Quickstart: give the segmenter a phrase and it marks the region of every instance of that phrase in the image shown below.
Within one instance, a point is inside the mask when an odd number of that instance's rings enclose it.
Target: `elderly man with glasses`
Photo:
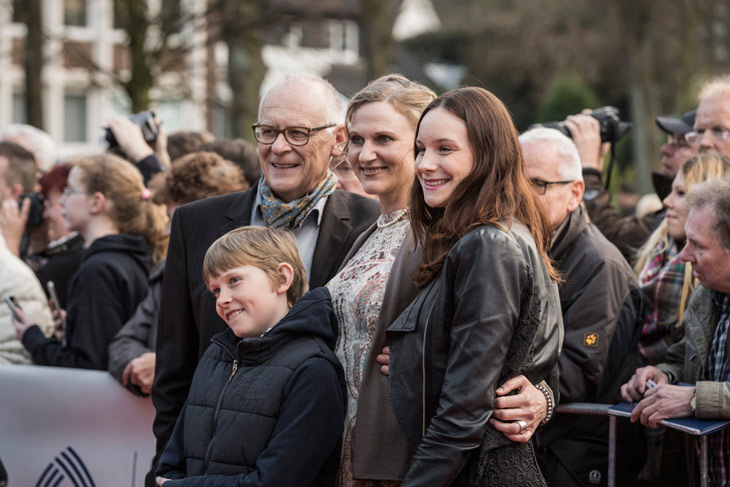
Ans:
[[[584,187],[580,157],[573,142],[557,130],[538,127],[523,134],[519,138],[523,153],[527,175],[541,199],[553,231],[550,255],[564,279],[559,288],[565,332],[563,348],[559,359],[560,379],[560,402],[590,402],[611,403],[619,400],[619,387],[636,365],[635,349],[641,326],[641,299],[636,277],[616,247],[608,241],[594,225],[588,222],[581,203]],[[558,415],[537,431],[535,445],[542,470],[549,485],[560,485],[566,468],[575,476],[594,470],[593,479],[607,476],[607,456],[592,449],[607,437],[607,418]],[[635,461],[642,456],[631,445],[632,436],[628,432],[622,435],[621,453],[619,479],[633,479],[641,465]],[[584,469],[586,462],[596,462],[590,469]]]
[[[302,260],[308,272],[310,288],[322,286],[334,275],[356,237],[377,218],[380,209],[374,200],[335,190],[337,179],[328,167],[331,158],[339,156],[346,140],[346,133],[342,122],[343,112],[337,92],[326,80],[310,75],[292,75],[270,89],[260,103],[258,122],[253,126],[262,173],[260,180],[248,191],[211,198],[180,207],[174,214],[161,301],[161,309],[157,340],[156,374],[151,395],[157,412],[153,428],[157,439],[157,453],[165,447],[187,395],[193,374],[200,356],[208,346],[212,336],[226,329],[226,324],[217,316],[214,297],[201,278],[202,263],[206,250],[213,241],[234,228],[251,225],[290,229],[295,237]],[[153,485],[148,474],[147,485]]]
[[[702,88],[698,96],[698,105],[697,114],[694,124],[694,130],[685,135],[685,140],[700,152],[714,152],[730,156],[730,75],[725,75],[709,81]]]

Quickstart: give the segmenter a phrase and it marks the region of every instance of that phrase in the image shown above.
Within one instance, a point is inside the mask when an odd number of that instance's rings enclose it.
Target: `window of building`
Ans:
[[[346,20],[342,21],[334,20],[329,22],[328,28],[329,38],[329,48],[338,51],[358,51],[359,33],[357,24],[355,22]]]
[[[13,111],[12,119],[13,123],[27,123],[26,110],[26,104],[25,95],[22,93],[13,93],[12,107]]]
[[[67,93],[64,98],[64,142],[87,142],[87,96],[83,94]]]
[[[71,26],[87,26],[87,0],[64,0],[64,25]]]

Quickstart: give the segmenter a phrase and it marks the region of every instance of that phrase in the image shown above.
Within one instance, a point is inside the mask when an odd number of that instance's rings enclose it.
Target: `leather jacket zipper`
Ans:
[[[430,319],[433,309],[433,304],[429,311],[424,329],[423,343],[422,348],[422,436],[425,436],[426,432],[426,348],[428,328],[430,323]]]

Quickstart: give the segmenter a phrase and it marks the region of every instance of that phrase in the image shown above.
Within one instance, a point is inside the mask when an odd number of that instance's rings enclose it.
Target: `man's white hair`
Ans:
[[[557,169],[559,176],[562,180],[583,180],[582,173],[582,167],[578,151],[573,141],[559,131],[551,128],[539,127],[527,131],[519,136],[519,142],[522,148],[534,144],[549,144],[558,153],[560,160]],[[545,148],[546,153],[549,148]]]
[[[703,85],[697,98],[699,103],[706,99],[719,96],[726,97],[730,97],[730,75],[725,74],[711,79]]]
[[[339,125],[344,123],[344,113],[340,95],[330,82],[319,76],[307,73],[299,73],[297,74],[289,74],[274,84],[269,90],[266,95],[263,96],[259,105],[259,114],[260,116],[261,105],[269,92],[278,87],[284,85],[300,84],[305,83],[320,88],[324,105],[324,113],[327,124],[335,124]]]
[[[56,144],[50,135],[43,131],[33,126],[25,124],[10,124],[3,131],[0,139],[15,142],[22,146],[34,154],[38,168],[44,172],[50,170],[56,161],[57,153]]]

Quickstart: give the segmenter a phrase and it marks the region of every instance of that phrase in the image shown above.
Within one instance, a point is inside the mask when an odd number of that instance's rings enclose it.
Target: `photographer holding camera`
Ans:
[[[167,136],[160,123],[155,117],[154,112],[146,111],[124,117],[114,117],[109,122],[109,126],[105,128],[105,138],[110,152],[123,158],[134,164],[143,176],[144,184],[147,185],[151,178],[156,174],[167,169],[171,165],[167,151]]]
[[[607,123],[603,113],[598,110],[584,110],[581,114],[571,115],[565,120],[564,125],[577,147],[581,158],[585,188],[583,200],[591,220],[612,243],[617,246],[629,263],[633,263],[637,249],[641,247],[663,216],[664,209],[639,217],[631,216],[621,217],[611,203],[611,197],[604,185],[603,177],[610,178],[610,167],[605,176],[601,169],[604,158],[609,148],[608,142],[616,139],[610,139],[611,125],[618,127],[624,122],[617,122],[618,118]],[[652,174],[655,190],[661,199],[665,196],[675,174],[686,160],[696,154],[696,149],[684,142],[684,134],[691,131],[694,120],[694,112],[690,112],[680,118],[666,117],[657,117],[657,126],[669,135],[668,142],[661,147],[662,161],[662,172]],[[614,134],[624,135],[620,130]]]
[[[48,242],[42,229],[43,198],[39,193],[35,193],[37,166],[33,153],[14,142],[2,141],[0,145],[0,209],[0,227],[8,249],[17,257],[22,257],[29,251],[45,248]]]
[[[0,211],[0,284],[0,298],[14,296],[17,302],[33,320],[37,322],[45,334],[51,333],[53,328],[51,314],[41,287],[30,268],[18,258],[19,249],[25,228],[25,222],[31,208],[31,200],[26,198],[19,210],[19,202],[23,193],[31,193],[35,183],[36,164],[32,154],[13,142],[0,142],[0,200],[2,204]],[[10,310],[4,306],[0,310],[0,364],[31,364],[31,358],[17,339],[11,321]]]

